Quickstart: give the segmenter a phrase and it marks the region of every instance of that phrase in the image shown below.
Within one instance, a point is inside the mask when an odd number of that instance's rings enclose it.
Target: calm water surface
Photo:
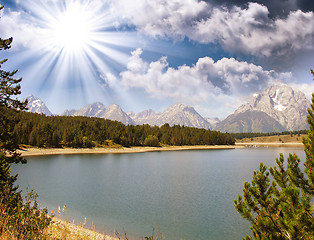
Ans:
[[[303,149],[281,148],[260,148],[256,149],[214,150],[139,153],[125,154],[81,155],[67,155],[28,157],[28,165],[12,165],[13,173],[19,173],[18,183],[24,192],[27,188],[34,188],[39,195],[39,201],[42,207],[46,207],[56,213],[58,206],[67,203],[66,218],[70,220],[75,219],[75,223],[84,222],[85,216],[90,224],[92,220],[99,231],[110,233],[115,229],[126,232],[131,239],[138,239],[152,232],[152,227],[159,228],[161,232],[166,234],[168,240],[206,240],[210,239],[229,240],[240,239],[250,233],[249,223],[241,218],[234,208],[234,200],[242,191],[244,182],[252,179],[253,170],[257,170],[260,162],[264,162],[268,166],[275,166],[275,159],[283,152],[285,157],[294,152],[304,161],[305,157]]]

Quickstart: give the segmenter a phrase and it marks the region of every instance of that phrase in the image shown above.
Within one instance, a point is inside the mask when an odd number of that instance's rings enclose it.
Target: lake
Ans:
[[[83,222],[86,216],[89,226],[93,221],[98,231],[112,234],[115,228],[120,232],[126,232],[130,239],[139,239],[150,234],[153,227],[166,235],[167,240],[205,240],[212,239],[227,240],[242,239],[246,234],[250,234],[249,223],[241,218],[234,208],[234,200],[242,192],[244,181],[251,181],[254,170],[258,169],[260,161],[269,166],[274,166],[279,153],[284,153],[285,157],[294,152],[304,161],[305,155],[302,148],[258,148],[254,149],[204,150],[118,154],[80,155],[64,155],[27,157],[28,164],[12,165],[12,172],[19,174],[18,183],[25,193],[26,188],[33,188],[38,193],[40,205],[54,211],[56,217],[58,206],[62,207],[65,201],[67,205],[66,213],[62,218],[78,223]]]

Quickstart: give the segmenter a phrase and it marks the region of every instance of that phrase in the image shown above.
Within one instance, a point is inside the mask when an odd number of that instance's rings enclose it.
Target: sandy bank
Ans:
[[[76,239],[97,240],[117,240],[119,239],[111,236],[96,232],[96,231],[88,229],[82,226],[77,225],[73,223],[68,222],[55,217],[54,217],[51,225],[49,226],[47,231],[50,236],[54,239],[54,238],[59,239],[67,239],[72,240]]]
[[[205,150],[226,149],[230,149],[250,147],[281,147],[304,148],[303,143],[293,142],[288,143],[274,142],[244,142],[242,143],[237,143],[234,145],[209,145],[187,146],[178,146],[156,147],[137,147],[123,148],[125,147],[117,148],[24,148],[18,151],[25,157],[29,156],[52,155],[77,154],[108,154],[131,153],[151,152],[162,151],[169,151],[192,150]]]
[[[128,153],[152,152],[159,151],[169,151],[192,150],[199,150],[222,149],[228,149],[241,148],[244,146],[228,145],[204,145],[199,146],[179,146],[157,147],[138,147],[122,148],[124,147],[118,148],[96,148],[88,149],[82,148],[78,149],[72,148],[25,148],[17,151],[24,156],[30,156],[49,155],[72,154],[105,154]]]
[[[303,143],[295,142],[284,143],[278,142],[245,142],[241,143],[236,143],[236,146],[249,147],[289,147],[296,148],[294,147],[300,148],[304,148],[304,147]]]

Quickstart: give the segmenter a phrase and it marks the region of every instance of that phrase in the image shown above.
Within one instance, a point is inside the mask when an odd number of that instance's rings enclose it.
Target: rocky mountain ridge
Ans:
[[[34,97],[32,94],[25,99],[28,101],[27,108],[29,112],[37,113],[42,114],[44,114],[48,116],[51,116],[52,114],[45,104],[41,99]]]
[[[79,116],[96,117],[103,118],[115,121],[119,121],[127,125],[135,125],[135,123],[118,105],[114,104],[112,104],[107,107],[101,103],[100,102],[96,102],[92,104],[90,104],[81,109],[77,110],[65,110],[62,115],[65,116]]]
[[[222,131],[237,132],[240,124],[242,129],[246,125],[252,125],[248,128],[253,132],[258,132],[262,129],[268,129],[267,132],[274,132],[279,130],[277,129],[282,129],[290,131],[307,129],[308,125],[306,121],[307,117],[307,110],[310,106],[310,101],[305,96],[305,94],[299,91],[295,91],[290,87],[286,85],[281,85],[279,86],[273,86],[269,87],[259,94],[256,94],[250,102],[242,105],[236,111],[221,122],[217,124],[216,129]],[[248,119],[248,115],[253,116],[252,113],[265,113],[269,116],[263,116],[263,128],[255,127],[258,125],[256,121],[261,121],[255,117],[255,121]],[[239,126],[235,128],[235,123]],[[251,120],[251,123],[247,122]]]
[[[96,102],[97,103],[90,104],[81,109],[77,110],[67,110],[61,115],[70,116],[79,116],[98,117],[113,120],[119,121],[127,125],[135,125],[148,124],[154,126],[161,126],[167,123],[171,126],[176,125],[182,125],[190,127],[203,128],[208,129],[212,126],[192,107],[189,107],[179,103],[175,104],[168,108],[162,113],[158,113],[150,109],[136,114],[132,112],[125,113],[118,105],[112,104],[106,108],[102,103]]]
[[[177,125],[216,130],[224,132],[276,132],[308,129],[306,120],[307,112],[307,108],[310,107],[310,102],[301,91],[295,91],[287,85],[281,85],[279,86],[273,86],[269,87],[262,92],[254,95],[253,99],[249,102],[241,106],[232,114],[222,121],[217,118],[204,118],[192,107],[177,103],[171,106],[162,112],[156,112],[151,109],[143,111],[139,113],[129,112],[125,113],[118,105],[112,104],[107,107],[98,101],[94,103],[77,110],[65,110],[62,115],[67,116],[79,116],[96,117],[119,121],[127,125],[137,125],[148,124],[154,126],[161,126],[167,122],[170,126]],[[46,114],[47,115],[52,115],[50,111],[40,99],[30,96],[29,99],[29,111]]]

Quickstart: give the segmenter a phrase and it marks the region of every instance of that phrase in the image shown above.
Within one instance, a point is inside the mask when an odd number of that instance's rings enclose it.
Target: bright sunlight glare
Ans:
[[[34,27],[31,29],[33,38],[28,42],[33,51],[21,51],[23,58],[18,59],[19,63],[22,64],[23,59],[33,59],[26,64],[31,65],[30,70],[23,73],[24,84],[28,82],[34,87],[36,86],[41,92],[44,88],[47,93],[53,96],[59,95],[60,99],[69,96],[69,99],[82,99],[82,102],[89,102],[97,100],[100,98],[111,99],[111,95],[118,94],[119,90],[111,81],[109,86],[108,80],[102,76],[113,75],[125,68],[130,56],[130,52],[136,48],[138,44],[136,33],[131,30],[120,28],[115,24],[116,20],[110,9],[107,1],[99,0],[44,0],[38,1],[28,0],[24,0],[20,2],[24,9],[21,15],[23,22],[31,22]],[[24,28],[29,27],[26,23]]]
[[[81,5],[77,2],[69,4],[63,13],[62,11],[54,23],[52,25],[52,32],[53,40],[58,47],[63,48],[70,51],[81,50],[86,47],[88,43],[91,39],[92,29],[93,31],[92,20],[92,16],[91,12],[83,8],[83,5]]]

